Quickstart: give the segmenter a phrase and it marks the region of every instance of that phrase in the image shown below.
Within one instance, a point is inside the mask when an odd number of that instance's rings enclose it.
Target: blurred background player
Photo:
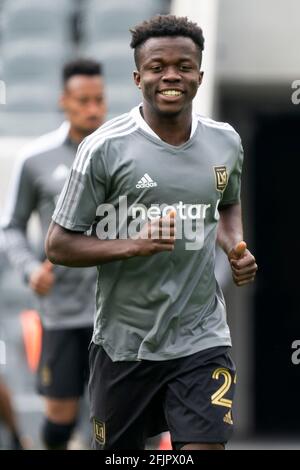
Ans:
[[[23,448],[21,441],[20,432],[17,422],[17,418],[14,411],[12,403],[10,391],[4,382],[0,375],[0,424],[4,424],[9,434],[9,441],[8,445],[9,449],[15,450],[19,450]],[[4,238],[2,232],[0,228],[0,283],[1,279],[2,267],[4,263]],[[2,358],[0,354],[0,365],[2,365]],[[2,334],[1,327],[0,323],[0,334]],[[2,446],[2,442],[0,442],[0,446]]]
[[[45,398],[45,419],[42,432],[43,442],[48,449],[66,448],[75,425],[79,407],[79,399],[83,392],[87,369],[87,350],[91,336],[93,319],[96,275],[95,269],[68,269],[54,266],[46,260],[43,248],[45,235],[58,197],[74,159],[78,145],[87,136],[98,128],[105,120],[106,108],[101,65],[95,61],[84,59],[77,59],[65,65],[63,71],[63,91],[60,102],[67,119],[57,130],[41,137],[28,148],[17,162],[8,196],[3,226],[9,259],[22,275],[38,299],[43,329],[42,351],[38,374],[38,390]],[[28,241],[26,232],[29,219],[34,212],[38,213],[42,233],[40,253],[35,253]]]

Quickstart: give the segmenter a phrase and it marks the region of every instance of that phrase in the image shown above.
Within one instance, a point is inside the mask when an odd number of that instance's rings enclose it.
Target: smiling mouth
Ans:
[[[179,90],[169,89],[170,90],[165,90],[158,92],[164,96],[172,97],[176,96],[174,97],[182,96],[183,94],[183,92]]]

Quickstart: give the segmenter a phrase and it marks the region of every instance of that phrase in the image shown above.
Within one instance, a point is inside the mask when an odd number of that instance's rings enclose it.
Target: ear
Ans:
[[[139,89],[141,89],[141,85],[140,83],[141,79],[140,74],[138,71],[134,71],[133,74],[134,81],[136,85]]]
[[[202,83],[203,78],[204,74],[204,72],[202,71],[200,71],[199,74],[198,86],[200,86]]]

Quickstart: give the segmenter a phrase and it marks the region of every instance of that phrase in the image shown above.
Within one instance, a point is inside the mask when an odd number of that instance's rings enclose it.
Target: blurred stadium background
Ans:
[[[206,43],[203,66],[205,82],[195,103],[198,111],[215,119],[230,122],[242,136],[245,152],[243,191],[245,238],[256,255],[260,269],[254,286],[239,290],[233,287],[221,257],[218,266],[218,274],[224,287],[234,344],[234,354],[239,373],[239,384],[236,407],[237,428],[231,448],[274,448],[285,447],[300,448],[300,407],[299,402],[300,368],[291,363],[291,343],[300,336],[298,269],[298,233],[294,227],[299,187],[297,163],[300,153],[300,106],[292,103],[292,83],[300,77],[300,67],[298,42],[300,7],[298,0],[254,0],[243,2],[236,0],[142,0],[138,2],[130,0],[0,0],[0,65],[1,95],[0,103],[0,212],[3,207],[9,176],[18,151],[24,144],[40,134],[53,130],[64,119],[57,105],[60,88],[60,72],[63,63],[73,57],[86,56],[101,60],[104,66],[109,112],[109,118],[127,111],[141,99],[132,81],[133,62],[128,28],[156,13],[173,13],[191,17],[203,27]],[[42,404],[34,391],[34,379],[26,364],[19,313],[34,306],[29,290],[22,285],[18,275],[8,265],[4,255],[0,255],[0,341],[6,341],[6,364],[0,364],[0,372],[12,389],[23,432],[31,438],[33,449],[40,446],[37,427],[41,418]],[[36,226],[32,225],[32,243],[36,242]]]

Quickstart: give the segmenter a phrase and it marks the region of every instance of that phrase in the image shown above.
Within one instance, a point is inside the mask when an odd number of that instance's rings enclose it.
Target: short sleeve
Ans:
[[[105,202],[109,180],[104,162],[103,148],[100,148],[91,152],[86,151],[84,154],[80,147],[79,149],[69,176],[60,195],[55,211],[52,218],[56,223],[65,228],[74,231],[86,231],[90,229],[95,219],[98,206]]]
[[[244,154],[242,144],[239,138],[239,144],[235,164],[232,171],[229,176],[228,183],[223,193],[222,200],[221,198],[220,206],[240,203],[241,184],[241,180],[243,160]]]
[[[35,184],[30,168],[29,161],[24,159],[16,164],[10,186],[10,190],[7,198],[5,210],[2,222],[3,226],[11,228],[11,227],[20,229],[25,231],[27,226],[28,221],[32,213],[36,209],[37,203],[37,196]]]

